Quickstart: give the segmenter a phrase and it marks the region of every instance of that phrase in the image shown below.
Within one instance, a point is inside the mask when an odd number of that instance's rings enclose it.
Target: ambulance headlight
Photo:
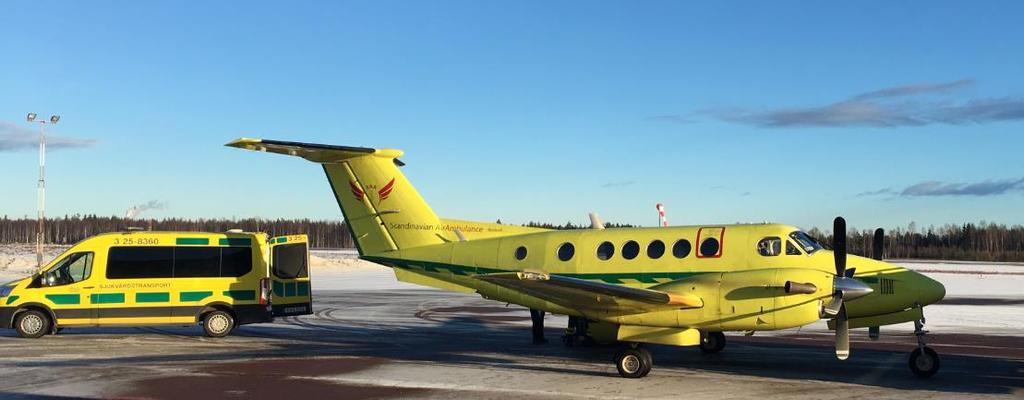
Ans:
[[[0,298],[7,297],[13,290],[13,286],[4,286],[0,287]]]

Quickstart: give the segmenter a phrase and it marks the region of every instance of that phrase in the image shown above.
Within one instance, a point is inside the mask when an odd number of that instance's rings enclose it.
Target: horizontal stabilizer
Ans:
[[[300,157],[310,161],[323,164],[340,162],[344,160],[362,156],[371,155],[396,159],[402,155],[402,151],[393,149],[380,149],[307,143],[264,139],[240,138],[229,143],[225,146],[233,147],[255,151],[268,152]],[[401,165],[400,161],[395,161]]]

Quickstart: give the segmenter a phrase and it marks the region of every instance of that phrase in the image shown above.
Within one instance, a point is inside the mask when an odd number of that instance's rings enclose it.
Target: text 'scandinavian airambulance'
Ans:
[[[874,259],[846,255],[844,219],[836,218],[834,251],[828,250],[799,229],[781,224],[681,226],[677,227],[603,229],[599,222],[591,229],[558,231],[439,218],[400,171],[402,151],[241,138],[227,146],[297,156],[322,165],[363,259],[391,267],[399,280],[466,293],[477,293],[485,298],[569,316],[577,335],[588,335],[588,339],[629,343],[616,358],[617,369],[623,377],[643,378],[652,368],[652,356],[640,343],[701,347],[706,352],[717,352],[725,346],[723,331],[755,332],[799,327],[826,318],[835,333],[835,351],[839,360],[849,357],[849,329],[867,327],[876,338],[879,326],[914,321],[920,344],[911,354],[910,367],[917,375],[930,376],[939,369],[938,355],[924,343],[922,308],[943,298],[946,290],[940,283],[921,274],[881,261],[882,231],[876,231]]]

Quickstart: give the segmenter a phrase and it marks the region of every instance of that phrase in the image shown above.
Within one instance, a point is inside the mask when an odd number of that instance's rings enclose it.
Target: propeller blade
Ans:
[[[837,316],[843,304],[842,293],[836,290],[831,300],[823,305],[825,315],[830,316]]]
[[[836,274],[838,276],[845,276],[846,264],[846,231],[846,221],[841,217],[836,217],[834,221],[833,238],[833,250],[835,262]]]
[[[884,250],[884,230],[881,228],[877,228],[874,233],[873,244],[873,259],[878,260],[883,260]]]
[[[846,313],[845,305],[842,305],[836,318],[836,340],[835,347],[836,355],[839,360],[846,360],[849,356],[850,352],[849,337],[849,324]]]

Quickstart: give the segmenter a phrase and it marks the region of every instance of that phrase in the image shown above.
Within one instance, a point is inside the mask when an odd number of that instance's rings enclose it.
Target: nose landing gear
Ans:
[[[938,354],[926,344],[926,335],[928,331],[923,330],[925,321],[923,317],[921,320],[914,321],[915,325],[915,329],[914,333],[917,338],[918,346],[915,350],[911,352],[909,360],[909,367],[914,374],[920,377],[925,378],[933,376],[940,369],[940,360]]]

